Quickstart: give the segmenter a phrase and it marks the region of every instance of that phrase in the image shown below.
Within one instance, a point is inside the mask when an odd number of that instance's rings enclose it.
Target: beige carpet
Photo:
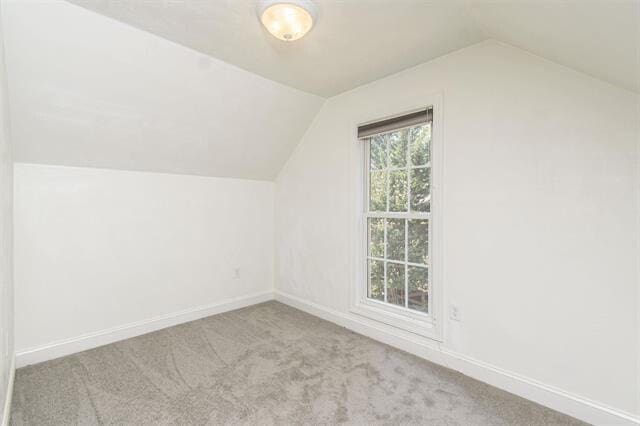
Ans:
[[[330,424],[509,425],[577,425],[581,422],[357,334],[279,303],[269,302],[247,308],[206,318],[66,357],[17,370],[11,420],[12,425],[92,425],[96,424],[161,425],[247,424],[251,425]]]

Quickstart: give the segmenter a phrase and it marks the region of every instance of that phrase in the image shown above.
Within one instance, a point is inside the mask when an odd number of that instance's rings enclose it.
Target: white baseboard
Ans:
[[[415,335],[393,331],[383,325],[354,314],[346,314],[276,290],[275,295],[276,300],[364,335],[462,373],[473,378],[589,423],[597,425],[640,425],[640,417],[618,410],[588,399],[536,381],[531,379],[444,348],[436,342],[432,343]]]
[[[12,357],[10,364],[9,377],[6,392],[4,404],[4,408],[2,414],[2,419],[1,426],[7,426],[9,425],[11,405],[12,401],[14,383],[15,375],[15,357]]]
[[[15,358],[16,367],[19,368],[24,366],[57,358],[122,340],[213,315],[245,307],[273,299],[273,291],[268,291],[225,300],[160,316],[75,337],[24,350],[17,351]]]

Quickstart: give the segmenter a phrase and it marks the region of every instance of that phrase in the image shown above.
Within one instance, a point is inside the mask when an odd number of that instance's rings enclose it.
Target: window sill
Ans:
[[[366,299],[359,301],[351,307],[351,312],[356,314],[397,328],[423,337],[438,341],[442,341],[441,334],[432,317],[417,313],[407,312],[392,306],[385,306],[384,304]]]

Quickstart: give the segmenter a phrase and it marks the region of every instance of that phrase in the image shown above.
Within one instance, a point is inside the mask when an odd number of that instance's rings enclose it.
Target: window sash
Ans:
[[[366,302],[415,318],[431,319],[433,311],[433,286],[432,253],[432,213],[433,203],[431,198],[429,212],[411,211],[411,169],[430,168],[429,184],[432,184],[432,175],[431,160],[423,165],[413,166],[411,162],[411,141],[407,140],[406,159],[406,167],[390,167],[388,144],[386,148],[386,167],[381,169],[371,169],[371,142],[375,134],[362,139],[365,143],[364,192],[364,220],[365,254],[363,258],[365,262],[365,283],[364,293]],[[387,219],[404,219],[405,228],[404,245],[404,261],[393,260],[387,258],[388,243],[387,239],[386,220],[384,227],[384,258],[369,256],[369,222],[370,218]],[[423,264],[408,261],[409,256],[408,249],[408,232],[410,219],[428,219],[427,258],[427,263]],[[428,276],[427,313],[409,308],[409,266],[426,268]],[[389,172],[394,170],[407,170],[407,212],[389,212]],[[404,306],[388,303],[387,267],[388,263],[404,265]],[[370,211],[370,175],[372,171],[385,171],[387,176],[386,183],[386,211]],[[371,260],[384,262],[384,301],[377,300],[370,297],[370,283],[369,264]],[[431,121],[424,123],[411,125],[410,127],[421,125],[432,125]],[[432,134],[429,146],[430,155],[432,152]],[[401,129],[393,129],[381,133],[390,133]]]

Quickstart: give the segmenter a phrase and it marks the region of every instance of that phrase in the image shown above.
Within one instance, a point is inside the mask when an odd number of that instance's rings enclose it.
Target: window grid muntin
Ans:
[[[365,139],[365,158],[366,162],[365,183],[366,206],[365,223],[368,236],[369,219],[374,218],[383,219],[384,245],[384,258],[370,256],[370,240],[367,239],[366,257],[367,267],[367,281],[366,296],[368,300],[377,303],[383,303],[388,306],[396,307],[414,314],[431,316],[432,310],[432,282],[433,272],[431,268],[431,256],[432,244],[430,239],[433,234],[431,213],[433,208],[432,201],[432,193],[433,189],[432,180],[432,123],[427,123],[420,126],[429,126],[427,142],[427,160],[425,164],[413,165],[411,160],[413,137],[411,129],[419,126],[414,126],[407,128],[406,153],[406,166],[401,168],[390,166],[389,134],[403,129],[395,130],[382,135],[376,135]],[[426,244],[427,242],[426,264],[409,262],[408,237],[409,219],[422,219],[428,221]],[[425,268],[427,275],[427,301],[426,312],[409,308],[409,266]],[[429,211],[412,211],[411,194],[411,176],[414,169],[427,169],[427,178]],[[404,261],[388,260],[388,219],[404,219],[405,234]],[[390,196],[389,192],[390,178],[390,171],[407,171],[406,197],[406,212],[390,212]],[[388,302],[388,263],[400,264],[404,265],[405,288],[404,299],[404,307]],[[370,176],[372,172],[384,172],[385,178],[385,191],[386,211],[371,211]],[[371,260],[383,262],[384,303],[371,297],[371,279],[369,266]],[[371,143],[374,138],[384,136],[385,158],[385,168],[372,168],[371,157]]]
[[[388,303],[387,296],[388,292],[387,291],[387,262],[383,259],[383,298],[385,303]],[[383,245],[384,258],[386,259],[388,255],[387,254],[388,247],[387,238],[387,220],[383,218],[384,247]],[[388,194],[387,196],[387,207],[388,205]]]

